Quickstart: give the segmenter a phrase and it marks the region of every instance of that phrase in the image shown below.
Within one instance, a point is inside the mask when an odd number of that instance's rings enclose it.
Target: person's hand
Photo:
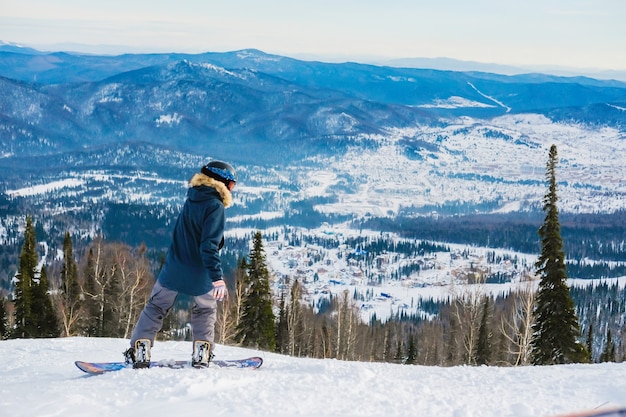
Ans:
[[[214,298],[218,301],[221,301],[228,297],[228,291],[225,282],[221,279],[213,282],[213,287],[212,294]]]

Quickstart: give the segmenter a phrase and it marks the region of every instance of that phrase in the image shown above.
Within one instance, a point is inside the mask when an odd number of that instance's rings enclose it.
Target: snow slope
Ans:
[[[499,367],[431,367],[297,358],[227,346],[217,346],[217,357],[232,358],[261,354],[266,361],[260,370],[239,370],[210,368],[206,370],[184,369],[127,370],[98,376],[86,376],[73,365],[74,360],[118,361],[128,341],[119,339],[65,338],[0,341],[0,417],[43,417],[62,416],[101,417],[148,416],[152,417],[197,416],[316,416],[365,416],[502,417],[507,416],[540,417],[587,409],[626,406],[626,363],[509,368]],[[191,348],[191,342],[156,342],[152,359],[187,358]]]

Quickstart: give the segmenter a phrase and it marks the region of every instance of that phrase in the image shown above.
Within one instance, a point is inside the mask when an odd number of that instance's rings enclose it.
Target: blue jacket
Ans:
[[[232,205],[232,195],[224,184],[200,173],[195,175],[191,180],[185,203],[175,225],[172,241],[163,266],[158,278],[159,283],[165,288],[193,296],[205,294],[211,290],[213,282],[222,279],[222,271],[219,253],[220,245],[222,241],[225,223],[225,208]]]

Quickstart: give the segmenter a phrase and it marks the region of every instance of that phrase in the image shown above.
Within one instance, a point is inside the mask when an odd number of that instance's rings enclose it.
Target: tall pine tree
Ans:
[[[33,288],[33,298],[32,311],[37,330],[34,337],[59,337],[59,328],[58,319],[52,305],[52,301],[49,293],[49,287],[47,275],[47,269],[45,265],[41,268],[38,282],[34,283]]]
[[[253,247],[249,256],[247,284],[244,299],[242,316],[237,329],[237,340],[243,345],[272,351],[276,348],[275,318],[272,308],[272,296],[269,283],[269,272],[267,267],[261,232],[257,231],[254,236]]]
[[[489,322],[490,310],[490,298],[485,296],[483,307],[483,312],[477,342],[475,346],[475,352],[474,357],[477,365],[487,365],[491,360],[492,349],[491,342],[491,334]]]
[[[543,209],[546,214],[545,221],[538,231],[541,239],[541,253],[535,265],[540,278],[539,287],[534,312],[533,336],[531,341],[532,361],[534,365],[543,365],[585,362],[589,360],[589,355],[586,348],[576,340],[580,333],[578,319],[574,310],[574,303],[572,299],[566,282],[567,278],[564,252],[557,203],[557,185],[556,178],[557,148],[553,144],[550,149],[546,175],[549,185],[549,189],[543,200]]]
[[[15,327],[12,334],[13,338],[29,338],[58,336],[58,323],[56,315],[53,309],[48,286],[47,272],[45,266],[38,272],[38,257],[36,249],[36,241],[35,230],[31,216],[27,216],[24,234],[24,242],[19,259],[19,265],[15,290]]]
[[[27,216],[24,234],[24,243],[20,253],[18,271],[16,275],[15,294],[15,309],[14,313],[15,319],[15,326],[12,333],[12,337],[17,338],[25,338],[36,337],[37,333],[37,326],[33,312],[35,277],[38,260],[36,250],[36,243],[35,230],[33,225],[31,216]]]
[[[63,336],[72,336],[78,332],[78,322],[80,315],[81,303],[81,289],[78,280],[77,265],[73,255],[72,241],[69,232],[66,232],[64,237],[63,246],[63,262],[60,279],[61,283],[57,300],[57,307],[61,317],[63,328]]]

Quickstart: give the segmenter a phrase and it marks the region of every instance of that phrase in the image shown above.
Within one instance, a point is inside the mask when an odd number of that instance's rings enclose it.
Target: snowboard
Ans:
[[[76,361],[75,365],[82,371],[92,375],[97,375],[109,372],[119,371],[125,369],[133,369],[132,366],[123,362],[94,362]],[[224,368],[241,368],[258,369],[262,364],[264,360],[260,357],[252,357],[243,359],[217,360],[211,360],[209,368],[213,367]],[[159,368],[182,369],[186,368],[193,369],[189,360],[163,360],[161,361],[152,361],[149,368],[143,368],[141,369]]]

